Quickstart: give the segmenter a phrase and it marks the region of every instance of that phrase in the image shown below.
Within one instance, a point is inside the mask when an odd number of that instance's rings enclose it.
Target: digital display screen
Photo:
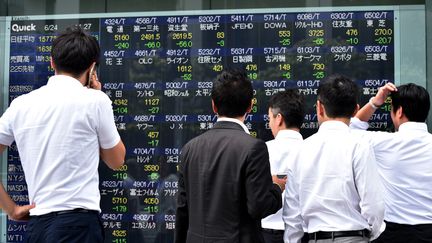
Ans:
[[[127,149],[125,166],[114,172],[101,163],[100,168],[101,215],[107,243],[144,242],[172,243],[175,226],[175,219],[177,184],[177,167],[182,146],[192,138],[212,128],[217,118],[211,108],[211,97],[212,81],[225,68],[240,68],[245,70],[254,87],[254,103],[251,113],[246,116],[245,123],[252,135],[264,140],[273,139],[268,124],[267,103],[270,96],[282,90],[290,88],[296,89],[305,96],[307,109],[301,132],[305,138],[316,132],[318,126],[315,108],[317,89],[321,81],[333,73],[343,74],[353,79],[361,88],[363,104],[376,93],[378,88],[389,82],[395,82],[395,10],[366,11],[350,9],[322,10],[315,8],[316,12],[303,12],[286,9],[277,9],[229,11],[210,11],[149,13],[103,14],[82,18],[70,16],[59,18],[47,16],[43,18],[11,17],[8,36],[9,54],[6,58],[9,65],[9,102],[19,96],[43,86],[54,73],[50,65],[51,45],[57,34],[68,26],[79,25],[98,39],[101,47],[101,60],[97,71],[102,84],[102,90],[111,98],[117,127]],[[18,204],[28,204],[27,188],[17,149],[15,144],[8,149],[7,164],[7,191]],[[373,117],[370,124],[373,129],[384,130],[392,128],[387,102]],[[26,223],[7,221],[7,242],[22,242],[25,233]]]

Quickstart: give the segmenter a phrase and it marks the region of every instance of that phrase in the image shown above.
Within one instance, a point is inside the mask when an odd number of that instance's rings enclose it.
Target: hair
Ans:
[[[323,105],[325,109],[326,115],[330,118],[350,118],[354,113],[356,109],[358,103],[359,91],[357,84],[347,77],[337,74],[328,77],[324,82],[320,83],[317,94],[318,94],[318,99]]]
[[[100,48],[96,38],[87,33],[76,25],[75,27],[69,27],[56,38],[54,39],[52,47],[51,55],[56,71],[68,73],[77,78],[87,69],[90,67],[93,62],[99,63],[100,52]]]
[[[211,93],[211,97],[217,109],[218,115],[222,116],[231,117],[231,118],[245,115],[245,114],[250,106],[253,96],[253,89],[251,81],[247,77],[246,73],[238,69],[229,69],[224,71],[219,75],[218,75],[213,84],[212,92]]]
[[[300,129],[302,125],[304,117],[304,99],[302,95],[296,90],[292,89],[288,89],[288,90],[277,93],[270,98],[269,103],[269,107],[272,111],[273,115],[276,117],[277,114],[281,114],[287,128],[292,128],[294,127]]]
[[[430,97],[426,89],[418,85],[412,83],[408,83],[397,87],[397,91],[391,93],[392,105],[392,112],[394,112],[401,107],[403,108],[403,112],[409,121],[418,122],[425,122],[427,118],[429,112],[430,106]]]

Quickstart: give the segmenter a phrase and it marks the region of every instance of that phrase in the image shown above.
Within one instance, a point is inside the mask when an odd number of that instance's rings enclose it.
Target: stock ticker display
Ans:
[[[182,146],[190,139],[212,128],[217,119],[211,109],[211,97],[212,81],[224,68],[235,67],[244,69],[254,85],[254,105],[251,113],[247,115],[245,123],[252,135],[265,140],[273,138],[268,126],[267,101],[271,95],[288,88],[294,88],[306,97],[307,111],[302,128],[304,138],[314,133],[318,126],[314,107],[318,87],[321,80],[334,73],[344,74],[352,78],[361,86],[363,104],[377,92],[377,88],[388,82],[394,82],[394,11],[283,12],[276,10],[263,13],[256,10],[250,13],[232,14],[220,14],[210,11],[202,11],[197,15],[166,15],[156,16],[116,17],[53,19],[34,20],[24,17],[13,17],[10,24],[9,84],[9,101],[46,84],[47,80],[53,73],[50,62],[51,45],[57,34],[68,26],[79,25],[97,38],[101,47],[101,57],[98,73],[105,93],[111,98],[117,127],[127,148],[126,163],[120,170],[112,171],[101,162],[100,169],[101,214],[107,242],[114,243],[139,242],[172,243],[175,226],[176,194],[178,185],[176,173]],[[11,146],[8,151],[8,163],[7,190],[18,204],[28,204],[27,186],[16,146]],[[389,104],[385,104],[372,118],[371,128],[383,130],[390,128]],[[27,224],[8,220],[7,229],[7,242],[22,242]]]

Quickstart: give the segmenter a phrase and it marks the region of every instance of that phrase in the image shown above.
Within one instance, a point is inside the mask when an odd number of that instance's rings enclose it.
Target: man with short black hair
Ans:
[[[375,238],[380,234],[383,221],[384,209],[381,184],[376,168],[375,156],[370,145],[362,141],[360,136],[350,131],[348,124],[358,109],[357,101],[359,93],[357,85],[349,79],[340,75],[335,75],[320,83],[316,105],[317,116],[320,126],[318,132],[305,140],[294,163],[288,172],[283,217],[285,224],[285,232],[284,239],[285,243],[298,243],[304,232],[309,234],[309,243],[316,242],[320,243],[335,242],[366,243]]]
[[[52,42],[51,65],[55,71],[55,75],[50,77],[46,85],[25,95],[20,96],[11,102],[10,106],[0,119],[0,146],[1,152],[14,141],[17,145],[27,184],[30,203],[35,204],[35,208],[30,210],[30,219],[27,229],[26,243],[62,242],[92,243],[104,241],[103,229],[99,215],[100,211],[100,201],[98,167],[100,158],[112,169],[118,168],[124,163],[125,149],[115,126],[111,102],[107,95],[100,91],[101,85],[93,71],[98,62],[100,54],[99,46],[95,38],[77,27],[67,29]]]
[[[304,118],[304,100],[302,95],[297,90],[291,89],[276,93],[270,98],[268,108],[269,127],[275,139],[266,142],[269,153],[271,175],[278,177],[285,177],[288,172],[288,168],[290,168],[303,141],[303,137],[300,133],[300,129]],[[282,209],[276,213],[268,216],[262,220],[262,233],[266,243],[283,243],[284,225],[282,218]]]
[[[277,211],[281,206],[281,195],[284,184],[274,185],[270,173],[268,152],[264,142],[249,135],[249,131],[243,123],[246,115],[252,109],[253,88],[245,73],[238,70],[225,70],[214,81],[211,95],[213,111],[218,115],[218,119],[213,128],[188,142],[182,149],[179,173],[179,184],[177,204],[175,243],[211,242],[226,243],[264,243],[260,228],[262,218]]]
[[[391,99],[391,118],[397,132],[393,133],[383,132],[363,132],[373,146],[377,159],[378,171],[382,179],[385,191],[384,195],[386,229],[375,242],[380,243],[399,243],[412,242],[421,243],[432,242],[432,189],[431,185],[432,179],[432,136],[428,131],[426,121],[430,107],[430,98],[426,89],[413,83],[405,84],[397,87],[391,82],[380,88],[376,95],[357,113],[356,118],[352,119],[351,128],[364,129],[368,128],[367,122],[375,111],[384,103],[389,95]]]

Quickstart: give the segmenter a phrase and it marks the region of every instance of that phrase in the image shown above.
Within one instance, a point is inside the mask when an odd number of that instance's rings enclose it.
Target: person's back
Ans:
[[[305,140],[292,169],[288,175],[283,216],[286,227],[285,234],[285,242],[297,242],[304,232],[308,233],[310,242],[331,242],[335,240],[343,242],[368,242],[370,237],[375,238],[379,235],[384,211],[381,186],[376,169],[374,153],[370,145],[361,140],[359,135],[351,131],[348,126],[350,118],[358,108],[357,102],[358,88],[351,80],[342,76],[331,76],[326,81],[321,83],[318,90],[317,115],[320,126],[318,132]]]
[[[103,230],[100,218],[100,202],[98,170],[100,157],[111,168],[118,168],[124,163],[125,149],[115,126],[111,102],[105,93],[100,91],[101,85],[93,71],[98,61],[100,54],[99,46],[95,38],[76,27],[61,33],[53,42],[51,57],[51,65],[55,71],[55,75],[50,77],[46,85],[34,91],[16,98],[0,119],[0,149],[10,146],[12,142],[16,142],[27,184],[30,203],[35,204],[35,208],[30,210],[30,219],[27,229],[26,242],[38,243],[53,242],[69,242],[90,243],[103,242]]]
[[[182,151],[182,157],[188,162],[184,164],[186,190],[191,192],[188,197],[189,207],[201,214],[191,214],[189,221],[190,242],[195,242],[194,233],[210,238],[219,239],[225,242],[240,242],[241,236],[239,229],[244,229],[249,234],[258,234],[250,230],[259,226],[259,221],[267,211],[261,211],[257,205],[263,204],[269,199],[265,198],[267,193],[261,191],[262,185],[244,185],[249,170],[265,169],[265,164],[260,167],[251,167],[261,164],[251,163],[251,160],[259,161],[264,159],[260,151],[266,150],[265,143],[246,134],[240,127],[234,128],[224,122],[220,122],[213,129],[194,139],[187,144]],[[254,201],[248,201],[247,194],[255,193]],[[241,242],[254,242],[257,236],[249,238],[250,241],[242,240]],[[189,176],[190,173],[199,176]],[[247,191],[250,186],[252,191]]]
[[[365,190],[363,183],[369,183],[363,179],[372,177],[376,175],[376,171],[368,171],[370,166],[365,166],[363,163],[374,160],[373,155],[368,153],[369,146],[362,143],[357,135],[350,132],[348,126],[338,121],[328,121],[320,125],[320,130],[315,134],[305,140],[297,158],[301,165],[296,165],[293,170],[293,174],[297,174],[297,178],[296,182],[299,186],[299,193],[300,203],[303,205],[302,212],[305,216],[305,224],[307,232],[328,231],[345,231],[363,229],[370,229],[361,211],[359,205],[363,195],[358,195],[363,191],[357,191],[357,183],[361,182],[359,190]],[[372,190],[367,192],[372,197],[381,191],[378,190]],[[368,157],[360,158],[360,156],[368,154]],[[368,207],[373,207],[377,205],[370,205]],[[358,173],[365,173],[359,176]],[[359,156],[359,159],[353,156]]]
[[[384,219],[387,225],[386,229],[376,242],[432,242],[432,188],[429,184],[432,180],[432,136],[428,131],[426,121],[430,107],[430,100],[428,92],[422,87],[411,83],[396,87],[390,83],[380,89],[376,96],[357,113],[356,119],[352,119],[350,126],[354,129],[366,129],[368,126],[367,122],[379,105],[383,105],[388,95],[392,96],[391,103],[392,109],[390,114],[397,132],[393,133],[383,132],[364,132],[363,134],[373,146],[376,156],[378,168],[385,190],[384,197],[386,210]]]
[[[182,149],[181,160],[179,171],[179,186],[176,217],[176,228],[175,243],[181,243],[216,242],[221,243],[259,243],[264,242],[260,233],[260,220],[264,217],[277,211],[281,206],[281,191],[277,185],[272,184],[269,166],[268,153],[265,143],[250,136],[246,127],[243,123],[245,115],[251,109],[252,101],[252,86],[243,72],[234,71],[224,71],[215,81],[212,92],[212,101],[213,109],[218,115],[218,120],[212,129],[188,142]]]
[[[432,224],[432,189],[431,185],[432,179],[432,135],[427,132],[426,124],[416,124],[412,122],[408,122],[399,127],[399,131],[390,136],[375,133],[371,139],[377,139],[373,143],[377,160],[377,163],[385,190],[385,198],[386,207],[385,220],[390,222],[413,225],[418,224]]]
[[[75,80],[66,76],[56,76],[51,78],[47,85],[28,94],[18,97],[12,104],[11,108],[17,109],[12,123],[15,139],[20,155],[28,185],[29,196],[37,206],[31,213],[35,216],[55,211],[73,209],[80,205],[80,207],[99,211],[99,205],[100,197],[98,188],[99,182],[97,169],[99,164],[94,162],[99,160],[99,154],[95,152],[99,150],[98,131],[98,121],[94,120],[108,117],[99,117],[100,110],[104,103],[110,103],[109,99],[101,92],[83,86]],[[108,144],[109,148],[116,144]]]

